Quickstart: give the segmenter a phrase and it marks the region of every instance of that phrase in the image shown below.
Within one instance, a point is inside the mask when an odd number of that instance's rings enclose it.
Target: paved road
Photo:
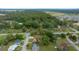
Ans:
[[[70,45],[78,51],[79,51],[79,47],[76,45],[74,45],[76,44],[67,37],[67,40]]]
[[[24,41],[24,43],[22,47],[22,51],[27,51],[27,45],[29,42],[30,37],[30,33],[26,33],[26,37]]]
[[[68,33],[75,34],[79,33],[79,32],[55,32],[52,34],[67,34]]]
[[[67,34],[68,33],[75,34],[79,33],[79,31],[78,31],[75,29],[70,27],[70,29],[74,31],[75,32],[55,32],[52,34]]]
[[[24,43],[22,47],[22,51],[27,51],[27,49],[28,39],[26,39],[25,38]]]
[[[0,35],[7,35],[11,33],[9,33],[1,33]],[[25,34],[23,33],[12,33],[13,35],[18,34]]]
[[[71,27],[70,28],[70,29],[76,32],[79,32],[79,31]]]

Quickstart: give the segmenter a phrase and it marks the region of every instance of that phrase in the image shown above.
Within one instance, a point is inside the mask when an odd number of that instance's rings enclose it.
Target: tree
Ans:
[[[24,35],[20,34],[16,34],[15,36],[17,38],[15,39],[24,40]]]
[[[63,38],[66,38],[66,35],[62,33],[60,36]]]
[[[70,35],[69,37],[71,40],[75,42],[76,40],[77,42],[77,37],[74,35]]]
[[[49,37],[45,35],[44,35],[41,40],[41,44],[44,45],[48,45],[49,43]]]

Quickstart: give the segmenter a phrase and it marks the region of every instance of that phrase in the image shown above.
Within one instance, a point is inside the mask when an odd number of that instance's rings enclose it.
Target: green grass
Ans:
[[[0,40],[4,39],[6,36],[0,35]]]
[[[31,51],[32,49],[32,43],[30,42],[29,44],[28,42],[27,49]]]
[[[68,51],[77,51],[71,46],[69,46],[68,49]]]
[[[21,48],[23,47],[19,46],[13,51],[21,51],[23,49]]]
[[[52,44],[52,43],[47,46],[40,46],[40,51],[56,51],[55,44],[54,43]]]

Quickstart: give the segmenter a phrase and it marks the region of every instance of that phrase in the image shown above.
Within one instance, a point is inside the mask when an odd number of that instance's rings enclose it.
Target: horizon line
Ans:
[[[79,9],[79,8],[0,8],[1,9]]]

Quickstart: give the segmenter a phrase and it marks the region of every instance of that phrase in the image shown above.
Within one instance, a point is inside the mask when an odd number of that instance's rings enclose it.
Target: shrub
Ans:
[[[61,34],[62,39],[63,38],[66,38],[66,35],[65,34]]]
[[[8,34],[4,40],[4,45],[8,44],[8,42],[16,40],[15,36],[11,34]]]
[[[76,41],[77,39],[78,38],[74,35],[70,35],[69,37],[72,41]]]
[[[45,35],[44,35],[41,40],[41,44],[44,45],[48,45],[49,43],[49,37]]]
[[[4,39],[0,39],[0,46],[3,45],[4,41]]]
[[[20,34],[17,34],[15,35],[16,39],[23,40],[24,39],[24,35]]]

